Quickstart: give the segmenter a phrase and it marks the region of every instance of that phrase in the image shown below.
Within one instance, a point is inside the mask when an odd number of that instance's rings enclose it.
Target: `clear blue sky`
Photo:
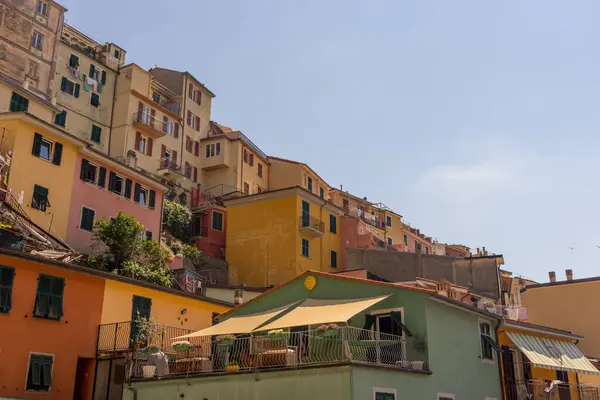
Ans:
[[[153,65],[190,71],[215,93],[212,119],[243,131],[268,154],[304,161],[312,166],[330,184],[387,204],[413,225],[441,241],[487,247],[489,251],[505,254],[506,269],[546,282],[549,269],[563,279],[566,267],[574,269],[575,277],[600,275],[600,191],[599,180],[600,112],[600,58],[598,50],[600,4],[599,0],[453,1],[406,0],[210,1],[105,0],[100,3],[77,0],[58,0],[68,8],[67,21],[102,42],[111,40],[127,50],[127,59],[149,69]]]

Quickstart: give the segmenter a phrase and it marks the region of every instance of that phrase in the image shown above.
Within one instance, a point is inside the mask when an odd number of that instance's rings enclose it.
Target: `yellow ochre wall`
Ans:
[[[110,280],[106,280],[101,320],[102,324],[130,321],[132,314],[132,303],[134,295],[145,297],[152,299],[150,319],[164,325],[198,330],[212,325],[212,312],[221,313],[227,311],[229,307],[183,296],[164,292],[146,287]],[[180,310],[187,309],[186,313],[182,315]]]
[[[15,119],[8,121],[0,121],[0,130],[6,128],[1,152],[5,154],[7,150],[12,149],[13,155],[10,171],[8,186],[12,191],[13,196],[18,200],[19,194],[22,190],[24,194],[22,207],[28,215],[34,222],[54,235],[64,239],[66,234],[77,149],[73,143],[64,138],[56,136],[41,128],[33,125],[29,122]],[[63,147],[61,165],[57,166],[50,161],[44,160],[32,155],[33,139],[36,132],[53,141],[61,143]],[[47,188],[50,205],[45,212],[31,207],[34,187],[36,184]]]

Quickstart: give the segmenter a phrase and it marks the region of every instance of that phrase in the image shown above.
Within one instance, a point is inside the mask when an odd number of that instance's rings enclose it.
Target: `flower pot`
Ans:
[[[424,369],[424,362],[422,361],[411,361],[411,366],[413,369],[422,370]]]
[[[142,366],[143,377],[148,378],[150,378],[154,376],[156,371],[156,366],[152,365],[148,365],[146,366]]]
[[[278,334],[276,335],[268,335],[269,340],[274,341],[285,340],[287,335],[283,334]]]
[[[238,365],[230,365],[226,366],[226,371],[229,372],[239,372],[240,368],[240,366]]]

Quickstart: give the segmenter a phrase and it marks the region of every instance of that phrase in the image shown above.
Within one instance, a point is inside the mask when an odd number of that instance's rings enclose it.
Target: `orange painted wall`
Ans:
[[[0,396],[27,399],[72,399],[78,357],[95,357],[95,348],[98,325],[100,324],[104,289],[103,279],[3,254],[0,254],[0,264],[15,268],[16,272],[12,294],[12,308],[8,314],[0,314]],[[63,316],[59,322],[32,317],[36,294],[38,277],[42,273],[65,278],[65,285],[63,299]],[[29,356],[30,352],[54,354],[51,392],[25,392]]]

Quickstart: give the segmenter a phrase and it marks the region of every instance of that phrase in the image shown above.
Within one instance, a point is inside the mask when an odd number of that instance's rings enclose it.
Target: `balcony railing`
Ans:
[[[132,351],[136,346],[135,341],[137,329],[137,324],[132,321],[123,322],[100,325],[98,330],[97,345],[97,353],[100,354]],[[170,346],[174,338],[194,332],[193,330],[157,324],[148,335],[148,345],[161,347]]]
[[[181,166],[177,164],[178,163],[174,160],[167,158],[162,158],[160,161],[159,169],[165,169],[176,172],[181,173]]]
[[[309,215],[302,215],[300,218],[300,228],[308,233],[312,233],[319,236],[324,233],[324,223],[320,220]]]
[[[573,399],[577,398],[581,400],[600,400],[600,388],[598,387],[578,384],[560,383],[552,385],[551,381],[537,380],[504,380],[506,392],[506,400],[535,400],[539,399],[552,400],[558,400]],[[578,397],[573,396],[576,393]]]
[[[428,371],[427,357],[424,344],[415,338],[406,338],[350,327],[342,327],[322,333],[313,330],[271,335],[237,337],[233,340],[218,340],[223,337],[204,337],[190,338],[188,342],[192,348],[188,350],[177,350],[168,345],[160,348],[168,357],[168,375],[191,374],[202,374],[311,366],[338,364],[355,364],[372,365],[400,370],[417,371]],[[134,377],[142,377],[144,366],[153,365],[152,357],[137,351],[134,355],[132,372]]]
[[[166,122],[157,118],[153,116],[147,111],[138,111],[133,114],[133,124],[140,124],[148,127],[160,134],[172,134],[173,130],[173,122],[171,121]]]

